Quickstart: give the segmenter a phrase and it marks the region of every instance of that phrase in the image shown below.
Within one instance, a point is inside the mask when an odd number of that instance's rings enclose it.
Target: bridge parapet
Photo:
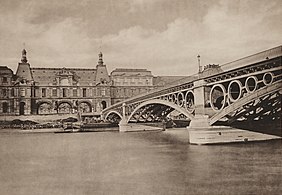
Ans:
[[[243,67],[248,67],[249,65],[253,65],[259,63],[279,57],[281,57],[282,50],[282,46],[279,46],[272,48],[249,56],[247,56],[242,58],[225,64],[221,65],[221,69],[225,72],[236,69],[245,68]]]

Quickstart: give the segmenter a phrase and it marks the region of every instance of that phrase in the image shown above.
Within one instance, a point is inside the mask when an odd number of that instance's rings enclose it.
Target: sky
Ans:
[[[276,0],[79,0],[0,0],[0,65],[5,65],[16,71],[17,65],[21,58],[21,52],[24,47],[27,51],[28,60],[32,67],[46,67],[95,68],[98,60],[98,54],[101,50],[104,55],[104,61],[110,72],[116,68],[145,68],[152,71],[153,75],[179,75],[184,76],[196,73],[198,69],[197,55],[201,55],[201,65],[214,64],[223,64],[274,47],[281,45],[282,31],[282,0]]]

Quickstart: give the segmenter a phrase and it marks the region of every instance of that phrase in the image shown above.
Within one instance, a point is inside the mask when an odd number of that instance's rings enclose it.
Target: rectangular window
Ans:
[[[8,111],[8,103],[7,102],[3,102],[2,105],[2,107],[3,113],[7,113]]]
[[[7,77],[3,77],[2,83],[3,82],[4,83],[8,83],[8,81]]]
[[[12,113],[14,112],[14,103],[15,102],[11,101],[10,110],[11,114]]]
[[[46,97],[46,88],[42,88],[42,97]]]
[[[63,97],[67,97],[67,89],[65,88],[63,88]]]
[[[15,92],[13,91],[16,89],[12,88],[11,91],[11,97],[14,97],[15,96]]]
[[[21,88],[20,91],[20,95],[21,97],[25,97],[26,92],[24,88]]]
[[[101,95],[104,96],[106,95],[106,93],[105,89],[101,89]]]
[[[52,89],[52,96],[55,97],[57,96],[57,89],[55,88],[56,89]]]
[[[19,96],[19,89],[18,88],[14,88],[14,96],[17,97]]]
[[[39,93],[39,89],[37,88],[35,88],[34,93],[34,97],[38,97]],[[16,92],[15,93],[16,95]]]
[[[7,89],[2,89],[2,93],[3,97],[6,97],[7,95]]]
[[[86,97],[86,88],[83,88],[83,97]]]
[[[78,96],[77,91],[77,89],[73,89],[73,96],[76,97]]]

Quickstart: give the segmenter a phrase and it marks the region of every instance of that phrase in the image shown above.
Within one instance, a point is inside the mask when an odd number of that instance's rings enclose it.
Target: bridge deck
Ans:
[[[257,53],[253,55],[248,56],[222,65],[219,67],[225,72],[215,74],[200,78],[198,74],[191,75],[176,81],[160,89],[156,89],[152,91],[145,94],[141,94],[115,104],[105,109],[103,112],[107,112],[109,110],[117,108],[122,106],[123,103],[129,104],[134,103],[146,99],[148,100],[169,92],[170,91],[177,87],[180,89],[183,87],[191,85],[193,86],[193,82],[199,80],[211,77],[218,75],[224,74],[231,71],[245,67],[268,60],[270,60],[282,56],[282,46],[279,46],[274,48]]]

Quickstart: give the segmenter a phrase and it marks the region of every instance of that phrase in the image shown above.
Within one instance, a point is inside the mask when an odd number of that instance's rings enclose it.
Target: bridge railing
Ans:
[[[282,46],[277,46],[277,47],[267,50],[251,55],[234,61],[224,64],[223,64],[220,66],[223,71],[229,71],[235,69],[236,69],[253,64],[270,59],[278,57],[282,55]]]

